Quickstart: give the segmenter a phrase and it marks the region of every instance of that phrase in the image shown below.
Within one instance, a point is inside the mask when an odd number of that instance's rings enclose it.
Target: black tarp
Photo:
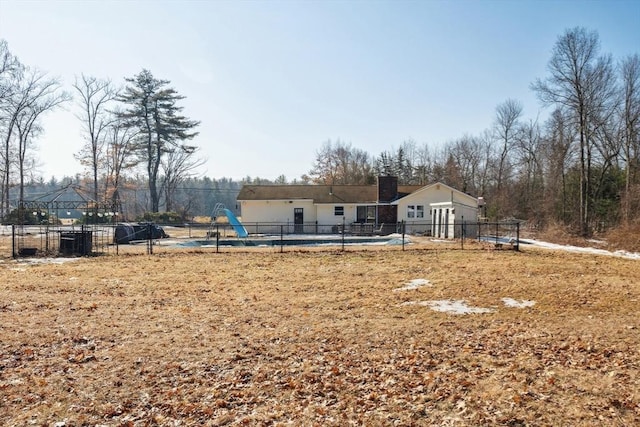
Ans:
[[[163,228],[158,225],[150,223],[121,223],[116,226],[114,234],[114,242],[118,244],[127,244],[133,241],[140,241],[152,239],[159,239],[169,237],[164,231]]]

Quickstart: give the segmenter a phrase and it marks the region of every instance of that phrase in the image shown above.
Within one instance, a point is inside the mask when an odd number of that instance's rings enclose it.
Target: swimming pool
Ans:
[[[402,244],[402,235],[377,236],[351,236],[331,235],[320,236],[310,235],[290,235],[288,236],[263,236],[244,238],[228,238],[201,240],[193,240],[177,243],[178,246],[187,247],[215,247],[217,246],[250,247],[303,246],[338,245],[369,245]],[[409,243],[409,239],[405,236],[404,243]]]

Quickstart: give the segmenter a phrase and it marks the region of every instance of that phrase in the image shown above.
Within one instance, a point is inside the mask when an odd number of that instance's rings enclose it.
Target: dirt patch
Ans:
[[[640,262],[626,259],[541,250],[491,251],[400,250],[384,248],[341,252],[298,251],[281,254],[273,251],[231,252],[220,253],[175,251],[147,256],[107,256],[60,264],[19,265],[11,260],[0,265],[0,425],[314,425],[637,425],[640,421]],[[407,301],[465,301],[469,306],[494,308],[494,312],[458,316]],[[506,307],[501,298],[536,302],[523,308]]]

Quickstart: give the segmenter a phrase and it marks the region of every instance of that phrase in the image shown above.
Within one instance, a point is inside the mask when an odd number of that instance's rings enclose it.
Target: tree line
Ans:
[[[143,175],[147,188],[147,211],[158,212],[162,204],[167,210],[173,210],[176,202],[175,193],[182,181],[192,176],[194,170],[205,162],[197,156],[199,148],[191,142],[198,134],[195,130],[200,123],[183,115],[179,102],[185,98],[170,86],[170,81],[157,78],[146,68],[120,85],[106,78],[83,75],[75,78],[71,92],[64,90],[59,80],[36,68],[25,65],[11,52],[5,40],[0,40],[0,211],[3,217],[24,201],[25,182],[35,182],[34,172],[38,161],[34,143],[43,132],[42,117],[47,113],[69,103],[73,102],[84,131],[84,143],[80,151],[73,154],[86,169],[91,188],[91,199],[95,202],[110,202],[115,206],[122,205],[121,192],[126,189],[126,181],[132,177],[137,181]],[[18,187],[17,200],[10,200],[11,189]]]
[[[235,212],[239,212],[236,199],[241,188],[245,183],[260,184],[275,183],[264,179],[247,177],[242,180],[235,180],[230,178],[186,177],[174,190],[174,210],[161,209],[160,213],[152,213],[149,209],[149,195],[146,177],[125,176],[122,180],[120,188],[120,198],[122,202],[117,217],[104,217],[99,221],[95,216],[90,220],[97,222],[157,221],[161,223],[174,222],[189,222],[197,220],[197,217],[213,216],[216,206],[220,203]],[[45,180],[41,177],[33,181],[26,182],[23,191],[26,200],[53,200],[71,202],[80,202],[90,199],[93,190],[91,178],[86,175],[77,174],[59,179],[55,177]],[[62,218],[82,219],[82,209],[61,211],[53,211],[48,214]],[[16,222],[16,211],[6,219],[10,222]],[[11,198],[17,197],[17,188],[11,188]],[[31,212],[26,212],[26,223],[31,223]],[[91,206],[87,206],[89,211],[93,210]]]
[[[184,116],[178,103],[184,98],[165,80],[155,78],[149,70],[143,70],[119,86],[109,80],[83,75],[75,79],[72,93],[64,91],[59,81],[36,69],[21,64],[9,50],[6,42],[0,40],[0,210],[5,215],[15,204],[9,196],[23,200],[25,183],[42,187],[43,181],[32,175],[37,158],[33,143],[43,131],[40,120],[45,113],[73,100],[86,133],[82,151],[74,154],[86,168],[87,174],[74,179],[91,190],[93,200],[123,205],[133,216],[143,212],[175,211],[184,216],[208,215],[218,201],[234,207],[236,194],[243,183],[262,184],[314,183],[319,184],[373,184],[378,175],[397,175],[401,184],[421,186],[438,180],[469,194],[483,197],[487,203],[482,215],[492,219],[517,218],[541,225],[553,222],[567,225],[585,236],[601,227],[638,220],[640,204],[640,57],[636,54],[614,60],[610,54],[601,52],[598,33],[579,27],[567,30],[557,38],[547,65],[547,75],[537,79],[530,85],[549,117],[524,118],[522,103],[512,98],[497,105],[493,122],[479,135],[464,135],[440,145],[420,144],[412,140],[402,142],[399,147],[373,155],[342,140],[327,141],[319,148],[309,172],[290,183],[283,174],[274,181],[248,177],[238,182],[195,176],[194,169],[203,164],[194,141],[199,123]]]
[[[467,193],[482,197],[487,201],[485,215],[493,219],[514,217],[542,225],[552,222],[568,225],[585,237],[599,228],[640,219],[640,58],[637,53],[614,62],[612,55],[601,53],[599,37],[597,32],[578,27],[566,31],[556,40],[548,66],[548,75],[533,81],[531,87],[543,106],[551,111],[547,119],[523,118],[523,106],[518,100],[507,99],[496,107],[494,120],[490,127],[478,135],[464,135],[437,148],[407,140],[397,148],[373,156],[342,141],[326,141],[317,153],[313,167],[304,179],[314,183],[335,184],[360,184],[373,183],[376,175],[395,175],[400,183],[420,185],[440,181]]]

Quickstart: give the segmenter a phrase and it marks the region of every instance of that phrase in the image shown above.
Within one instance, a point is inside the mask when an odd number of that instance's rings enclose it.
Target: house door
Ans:
[[[304,219],[303,208],[294,208],[294,233],[300,234],[299,233],[304,233]]]
[[[444,220],[444,236],[442,236],[446,239],[449,238],[449,209],[445,209]]]

